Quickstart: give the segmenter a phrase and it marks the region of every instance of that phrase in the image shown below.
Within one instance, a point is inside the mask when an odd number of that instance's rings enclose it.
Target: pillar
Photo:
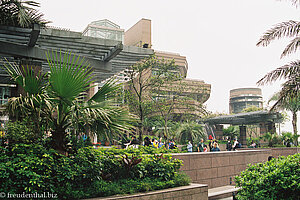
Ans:
[[[242,125],[240,127],[239,125],[240,133],[240,138],[239,142],[241,143],[243,147],[247,147],[246,133],[247,131],[246,130],[246,126]]]

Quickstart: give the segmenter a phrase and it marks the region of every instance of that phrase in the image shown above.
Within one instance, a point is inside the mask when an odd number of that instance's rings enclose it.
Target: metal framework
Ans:
[[[124,45],[118,41],[82,36],[83,33],[64,30],[50,28],[44,29],[40,29],[39,25],[34,25],[32,29],[4,26],[0,26],[0,59],[4,57],[8,58],[9,60],[18,62],[18,60],[25,59],[42,62],[42,69],[44,72],[49,71],[49,67],[46,61],[46,52],[53,51],[70,52],[75,53],[78,57],[83,58],[93,67],[95,82],[100,82],[129,67],[144,58],[152,54],[154,50],[135,47],[122,46]],[[0,80],[8,76],[0,70]]]
[[[241,125],[246,125],[257,124],[263,122],[268,122],[281,123],[283,119],[282,115],[278,112],[259,111],[255,111],[255,112],[242,113],[231,115],[225,115],[212,118],[204,120],[204,122],[210,124],[208,125],[222,124]]]

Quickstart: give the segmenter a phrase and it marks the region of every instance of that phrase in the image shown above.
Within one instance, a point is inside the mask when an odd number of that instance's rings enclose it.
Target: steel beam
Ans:
[[[47,60],[46,53],[52,51],[52,49],[50,49],[46,50],[38,47],[29,47],[26,45],[16,44],[16,43],[0,41],[0,53],[16,57],[29,58],[46,61]],[[105,62],[101,60],[91,58],[83,57],[75,55],[75,59],[79,58],[81,59],[85,59],[90,65],[90,66],[99,71],[104,72],[111,72],[112,70],[112,66],[110,62]]]
[[[107,62],[109,61],[119,54],[123,49],[123,44],[120,42],[107,53],[103,56],[102,60]]]
[[[30,47],[34,47],[38,38],[40,31],[40,25],[36,24],[34,24],[32,30],[30,34],[30,39],[29,37],[28,46]]]

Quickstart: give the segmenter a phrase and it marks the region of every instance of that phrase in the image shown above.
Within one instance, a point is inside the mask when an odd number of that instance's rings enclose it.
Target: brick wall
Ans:
[[[234,176],[238,175],[241,171],[245,170],[248,164],[258,163],[267,161],[268,157],[271,156],[277,157],[280,155],[286,156],[300,152],[300,148],[275,148],[273,149],[261,149],[249,150],[229,151],[213,152],[197,153],[199,152],[191,153],[185,153],[173,154],[173,157],[179,159],[183,160],[183,165],[180,170],[184,171],[188,175],[191,177],[193,183],[207,184],[209,188],[224,186],[230,184],[230,180],[234,181]]]

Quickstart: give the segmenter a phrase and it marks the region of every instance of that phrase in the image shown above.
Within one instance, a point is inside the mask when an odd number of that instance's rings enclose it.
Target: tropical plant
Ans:
[[[31,28],[34,24],[38,24],[42,26],[42,27],[46,25],[46,24],[50,22],[43,19],[43,14],[36,10],[37,9],[34,8],[39,7],[39,3],[33,1],[11,0],[0,0],[0,24],[3,25],[14,26],[18,27]]]
[[[268,132],[266,133],[262,136],[262,138],[263,140],[268,142],[268,146],[270,147],[274,147],[274,145],[278,145],[282,144],[282,138],[278,135],[275,133],[271,134],[273,133]]]
[[[191,141],[192,145],[195,141],[196,142],[200,141],[201,138],[207,138],[204,129],[202,125],[197,123],[197,122],[192,121],[188,121],[183,123],[182,123],[178,130],[177,129],[176,135],[179,140],[182,144],[184,144],[188,141]]]
[[[19,116],[24,117],[30,117],[39,127],[47,127],[47,130],[51,132],[52,138],[52,147],[61,152],[65,152],[67,143],[66,136],[67,134],[66,129],[71,128],[78,132],[83,130],[91,133],[91,127],[96,128],[97,132],[112,131],[110,132],[125,131],[129,131],[132,126],[130,123],[134,118],[126,109],[117,106],[109,99],[118,88],[115,82],[109,81],[90,99],[86,100],[86,92],[91,86],[93,77],[91,68],[87,64],[85,60],[80,58],[76,59],[76,56],[70,53],[54,52],[47,55],[50,70],[49,74],[34,74],[33,69],[27,66],[21,71],[16,64],[5,64],[5,69],[14,81],[24,90],[24,94],[10,99],[7,106],[7,110],[9,114],[17,119]],[[45,131],[41,129],[36,131]]]
[[[240,134],[240,131],[238,126],[230,126],[227,128],[223,128],[223,135],[232,138],[230,139],[239,138]]]
[[[270,72],[257,82],[258,85],[263,85],[267,83],[271,83],[277,80],[282,79],[287,80],[282,84],[282,88],[279,94],[276,102],[271,109],[272,110],[277,107],[283,107],[288,104],[291,105],[291,104],[295,105],[299,104],[300,94],[299,95],[300,87],[300,61],[297,60],[276,69]],[[281,58],[294,52],[300,47],[300,22],[290,20],[290,21],[280,23],[273,28],[267,31],[258,41],[257,46],[268,46],[271,41],[284,37],[294,37],[291,41],[286,47],[281,55]],[[293,115],[293,126],[294,134],[297,135],[297,121],[296,110]],[[300,5],[300,2],[296,0],[292,0],[292,2],[295,6]]]
[[[300,95],[296,96],[298,97],[288,96],[284,98],[279,102],[278,101],[279,97],[280,99],[280,93],[276,93],[269,99],[268,103],[272,101],[277,101],[277,104],[274,108],[290,111],[292,114],[292,122],[294,135],[297,136],[297,113],[300,109]],[[297,141],[295,141],[296,143],[297,145]]]

